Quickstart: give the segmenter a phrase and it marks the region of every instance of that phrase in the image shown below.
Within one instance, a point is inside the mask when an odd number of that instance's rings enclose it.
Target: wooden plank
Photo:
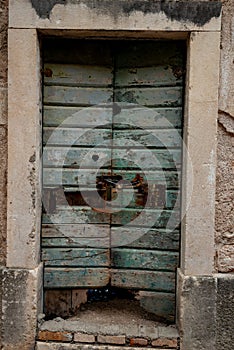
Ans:
[[[87,38],[83,39],[71,39],[62,37],[58,38],[46,38],[46,40],[43,40],[43,49],[44,62],[68,63],[72,64],[97,65],[101,65],[105,66],[113,64],[113,59],[111,50],[111,46],[109,40],[87,40]]]
[[[142,85],[147,86],[173,86],[182,84],[182,76],[178,78],[175,75],[171,66],[170,67],[166,64],[162,65],[149,67],[123,68],[117,68],[115,75],[115,86],[119,87],[134,86]]]
[[[181,148],[182,145],[181,130],[177,129],[167,130],[163,130],[147,129],[141,130],[137,129],[138,130],[119,130],[113,132],[113,146],[121,144],[121,146],[127,147],[132,145],[132,141],[136,142],[139,146],[154,148],[155,147]]]
[[[44,86],[44,103],[47,104],[74,106],[85,106],[96,105],[105,103],[109,103],[113,101],[113,89],[107,88],[85,88],[61,86]]]
[[[94,208],[100,208],[106,206],[106,193],[105,188],[102,192],[101,195],[97,192],[96,188],[83,188],[82,191],[77,188],[72,187],[72,188],[63,189],[62,187],[58,188],[45,188],[44,186],[43,191],[42,203],[43,205],[43,213],[51,214],[57,212],[62,207],[66,207],[71,209],[74,207],[83,209],[88,206]]]
[[[44,210],[49,213],[56,211],[56,207],[68,205],[69,206],[89,206],[95,208],[99,208],[103,207],[106,200],[106,190],[104,189],[100,192],[96,187],[96,183],[89,187],[66,188],[68,187],[49,188],[43,187],[43,202]],[[144,192],[140,189],[126,188],[116,188],[112,188],[111,193],[112,204],[119,208],[125,207],[132,208],[166,208],[167,204],[166,189],[165,185],[152,184],[148,183],[148,186],[143,186]],[[169,202],[171,208],[175,201],[176,197],[172,197],[172,202]]]
[[[97,247],[101,248],[122,246],[127,247],[147,249],[148,248],[154,249],[178,251],[180,243],[180,233],[177,231],[173,231],[162,229],[156,229],[150,228],[146,229],[134,227],[124,227],[121,231],[117,228],[114,227],[110,228],[109,225],[42,225],[42,247]],[[89,226],[93,229],[88,231],[82,235],[82,228],[79,232],[79,226]],[[111,237],[110,234],[110,229],[111,230]]]
[[[59,127],[55,128],[47,127],[43,127],[43,143],[47,145],[47,146],[52,145],[75,146],[95,146],[102,145],[107,142],[111,144],[112,133],[111,129],[104,129],[70,128]]]
[[[121,209],[126,207],[127,208],[140,208],[138,209],[147,208],[151,208],[151,204],[149,200],[147,203],[147,193],[140,193],[139,194],[137,190],[124,189],[120,190],[116,189],[112,192],[114,192],[112,195],[113,200],[115,200],[118,202],[115,204],[115,208],[119,208]],[[152,206],[155,207],[155,205]],[[159,207],[159,206],[160,205],[156,206]]]
[[[123,225],[142,226],[149,227],[165,228],[169,219],[171,220],[171,225],[175,228],[180,222],[180,212],[175,210],[173,211],[169,210],[147,209],[144,210],[144,214],[140,215],[142,211],[138,209],[126,208],[121,211],[113,213],[112,216],[112,221],[111,221],[113,225]],[[121,230],[122,233],[122,227]]]
[[[65,266],[88,267],[99,267],[103,266],[108,267],[110,263],[109,253],[109,249],[92,249],[88,248],[84,249],[76,248],[58,248],[42,248],[42,260],[46,266]]]
[[[142,106],[153,107],[157,106],[162,107],[178,107],[182,105],[182,91],[181,87],[162,87],[158,88],[125,88],[117,89],[116,87],[115,94],[115,102],[123,102],[133,104],[138,104]]]
[[[180,205],[180,193],[178,193],[178,191],[171,190],[173,191],[168,190],[164,192],[165,191],[160,189],[158,190],[162,192],[158,194],[153,192],[148,192],[148,196],[143,194],[144,195],[137,193],[134,194],[132,199],[127,206],[129,208],[159,208],[172,209],[174,208],[179,209]],[[125,195],[129,195],[130,193],[126,190],[124,190],[122,195],[123,197],[123,204],[126,203]],[[158,187],[156,183],[155,187],[156,191],[159,186]]]
[[[180,233],[177,231],[173,231],[162,229],[155,229],[151,228],[147,230],[143,230],[142,228],[132,227],[124,227],[120,235],[118,228],[112,227],[111,230],[111,245],[114,247],[123,246],[123,236],[124,238],[124,247],[138,248],[145,249],[153,249],[168,250],[179,251],[180,243]],[[126,238],[126,236],[129,240],[129,244]]]
[[[111,149],[106,145],[107,148],[103,148],[97,149],[99,148],[92,149],[88,148],[68,147],[48,147],[44,148],[43,155],[43,165],[47,167],[55,166],[58,167],[68,166],[73,167],[79,167],[81,163],[83,167],[94,169],[99,169],[103,163],[107,162],[111,157]]]
[[[157,41],[145,41],[139,42],[134,42],[123,42],[119,43],[121,49],[117,51],[116,60],[116,65],[119,69],[119,67],[132,67],[132,68],[145,66],[160,65],[181,66],[184,62],[184,55],[186,52],[186,43],[182,41],[165,41],[155,42]]]
[[[59,289],[61,290],[46,290],[44,293],[44,309],[47,316],[56,317],[54,316],[67,317],[69,316],[71,312],[72,300],[72,291],[67,289],[63,290]]]
[[[113,125],[114,129],[128,128],[132,127],[136,127],[144,129],[158,129],[162,128],[166,129],[175,128],[182,128],[182,108],[180,107],[173,108],[167,107],[161,108],[152,108],[140,107],[136,106],[131,108],[126,109],[120,102],[118,106],[122,109],[118,113],[113,116]]]
[[[69,239],[76,238],[77,240],[82,239],[86,239],[90,238],[91,239],[104,238],[108,237],[110,233],[110,229],[109,225],[98,225],[98,226],[90,224],[79,224],[75,225],[69,224],[56,225],[44,224],[46,225],[42,225],[42,238],[62,238],[64,237]]]
[[[140,193],[136,190],[127,189],[117,190],[116,189],[113,195],[113,199],[118,199],[118,205],[115,207],[119,207],[138,208],[140,209],[145,208],[159,208],[172,209],[174,208],[179,209],[180,205],[180,193],[176,190],[166,190],[166,184],[162,185],[163,189],[159,187],[158,182],[155,185],[155,193],[151,183],[151,190],[149,190],[144,193]]]
[[[87,108],[67,106],[66,107],[60,106],[44,106],[43,111],[43,126],[58,126],[62,123],[64,127],[100,127],[103,125],[106,129],[112,121],[113,116],[113,128],[126,128],[126,125],[134,127],[154,129],[165,128],[181,128],[182,124],[182,107],[172,108],[155,108],[133,107],[129,109],[124,109],[120,102],[119,106],[121,109],[119,113],[114,115],[111,107],[91,107]],[[141,117],[144,113],[144,118]]]
[[[72,207],[66,206],[68,207],[63,207],[59,208],[55,214],[43,214],[42,219],[42,223],[45,224],[76,224],[109,224],[110,222],[110,214],[99,212],[97,212],[88,207]]]
[[[109,67],[89,65],[60,64],[46,63],[44,67],[44,83],[47,85],[55,85],[86,86],[108,86],[112,85],[113,77],[112,69]]]
[[[171,169],[176,170],[176,166],[181,166],[181,150],[177,149],[161,149],[163,150],[157,149],[137,149],[133,147],[131,148],[121,149],[117,149],[117,147],[113,149],[113,159],[112,164],[114,168],[119,169],[136,169],[137,167],[141,169],[141,171],[157,169]]]
[[[146,291],[140,291],[139,294],[139,298],[141,307],[147,311],[165,319],[170,320],[168,321],[173,322],[175,317],[175,294],[173,293],[152,292]]]
[[[94,238],[79,238],[75,237],[69,238],[71,237],[57,238],[42,238],[41,243],[42,247],[72,247],[70,248],[79,247],[87,248],[90,247],[96,247],[103,248],[110,247],[110,238],[108,235],[107,237],[101,238],[98,237]]]
[[[62,205],[63,206],[83,206],[98,207],[103,206],[103,199],[99,194],[94,184],[93,188],[83,188],[82,191],[78,188],[63,188],[61,187],[52,189],[48,188],[43,188],[43,203],[45,211],[49,213],[56,211],[56,208]]]
[[[82,162],[82,168],[100,168],[103,163],[106,168],[110,164],[110,160],[112,157],[112,164],[114,168],[136,169],[140,167],[141,171],[157,169],[171,169],[175,171],[175,166],[181,166],[181,150],[177,149],[134,149],[134,144],[132,148],[118,149],[116,146],[112,151],[109,144],[109,148],[97,148],[93,149],[87,148],[69,147],[48,147],[44,148],[43,157],[43,165],[47,167],[53,167],[51,166],[62,167],[64,166],[69,167],[79,167]]]
[[[103,287],[107,285],[109,281],[110,272],[108,268],[64,268],[58,267],[54,268],[50,267],[46,267],[44,271],[44,288],[74,288],[79,287],[84,288],[93,287]]]
[[[177,252],[160,251],[150,250],[135,249],[117,248],[111,248],[111,266],[114,268],[121,268],[126,269],[128,268],[142,270],[154,270],[175,271],[178,266],[179,256]]]
[[[62,183],[63,185],[72,186],[76,185],[85,186],[89,186],[94,183],[94,179],[96,178],[97,169],[87,169],[83,170],[75,169],[63,169],[61,175],[61,169],[51,168],[43,168],[43,182],[44,186],[56,186]],[[141,174],[144,178],[155,183],[162,184],[166,182],[168,189],[173,188],[177,188],[179,184],[180,178],[180,174],[172,171],[158,171],[160,170],[153,171],[149,171],[145,170],[143,174],[139,171],[130,171],[125,169],[123,170],[115,170],[115,174],[122,175],[125,180],[131,180],[136,177],[136,172]]]
[[[104,128],[111,127],[110,123],[112,122],[112,108],[96,107],[91,107],[87,108],[66,106],[67,107],[59,106],[44,106],[43,111],[43,123],[44,127],[47,126],[52,126],[56,127],[61,125],[61,123],[63,127],[98,127],[104,126]],[[168,114],[170,118],[170,113],[168,113]],[[173,118],[175,117],[171,116],[172,120]]]
[[[86,289],[73,289],[71,290],[72,296],[72,313],[73,315],[77,315],[77,314],[80,310],[80,306],[87,303],[88,295],[88,290]]]
[[[140,193],[136,190],[126,189],[119,190],[115,189],[112,194],[112,200],[118,200],[118,205],[114,206],[116,207],[124,208],[123,207],[140,209],[145,208],[159,208],[172,209],[176,206],[177,210],[180,206],[180,197],[178,191],[170,190],[166,191],[166,185],[165,188],[162,184],[163,189],[159,188],[158,184],[155,184],[155,193],[151,186],[151,191],[149,191],[144,193]],[[88,202],[92,204],[92,201]]]
[[[152,290],[166,292],[175,292],[175,272],[147,271],[132,270],[128,269],[126,270],[118,269],[111,269],[111,285],[114,287],[133,289],[142,290]]]
[[[169,219],[171,220],[171,225],[174,226],[179,224],[180,220],[180,212],[175,210],[173,211],[169,210],[145,209],[144,211],[144,215],[140,215],[143,210],[135,209],[131,209],[125,208],[124,210],[113,213],[111,221],[113,225],[124,225],[128,224],[134,226],[153,226],[159,228],[163,228],[166,226]],[[56,213],[52,214],[43,214],[42,221],[43,224],[83,224],[87,223],[92,224],[106,224],[110,223],[110,214],[103,212],[98,212],[93,210],[89,207],[76,207],[62,206],[58,208]]]
[[[111,247],[126,246],[130,246],[133,248],[140,248],[145,249],[149,248],[154,249],[179,251],[180,233],[177,231],[173,231],[162,229],[153,229],[153,228],[145,230],[141,228],[133,227],[124,227],[119,234],[119,230],[114,227],[110,228],[110,225],[80,225],[82,224],[74,225],[48,225],[44,224],[42,227],[42,247],[68,247],[66,246],[74,247],[97,247],[102,248],[113,246]],[[124,236],[124,242],[122,241]],[[110,234],[110,229],[111,231],[111,237]]]
[[[66,128],[62,127],[53,128],[49,127],[43,127],[43,143],[49,145],[89,146],[87,145],[94,146],[103,145],[103,143],[111,140],[112,134],[111,130],[109,129]],[[113,145],[121,143],[122,146],[127,147],[132,144],[132,140],[141,146],[148,147],[169,147],[177,148],[181,147],[182,141],[181,136],[181,132],[179,129],[175,130],[151,130],[153,129],[141,130],[137,129],[138,130],[119,130],[113,132]]]
[[[125,208],[124,210],[113,213],[111,221],[113,225],[124,225],[128,224],[134,226],[153,226],[159,228],[163,228],[166,226],[169,219],[171,220],[171,225],[175,227],[180,221],[180,215],[179,211],[144,209],[144,215],[140,215],[143,210],[135,209],[131,209]],[[93,224],[106,224],[110,223],[110,214],[95,211],[88,207],[71,207],[67,206],[67,207],[58,208],[57,212],[53,214],[43,214],[42,220],[43,224],[77,224],[81,223],[82,224],[86,223]]]

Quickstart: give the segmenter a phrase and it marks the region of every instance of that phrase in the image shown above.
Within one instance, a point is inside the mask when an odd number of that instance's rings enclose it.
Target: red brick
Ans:
[[[80,333],[76,333],[74,336],[74,340],[75,342],[88,343],[94,343],[95,341],[95,336],[91,334]]]
[[[175,348],[176,350],[177,346],[177,339],[160,338],[157,339],[152,341],[152,346],[158,346],[162,347]]]
[[[38,340],[47,341],[56,341],[67,342],[71,342],[73,338],[72,333],[66,332],[59,332],[43,331],[39,331],[38,338]]]
[[[143,338],[131,338],[130,341],[130,346],[147,346],[148,344],[148,340]]]
[[[98,335],[97,341],[100,343],[107,344],[113,344],[120,345],[124,345],[126,340],[125,335],[120,335],[116,336],[110,335]]]

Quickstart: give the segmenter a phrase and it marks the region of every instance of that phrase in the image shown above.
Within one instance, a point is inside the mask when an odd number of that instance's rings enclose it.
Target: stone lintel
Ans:
[[[105,0],[101,1],[95,0],[58,0],[48,1],[26,0],[10,0],[10,28],[62,29],[123,30],[151,30],[168,31],[172,30],[185,31],[215,31],[220,30],[221,24],[221,1],[195,1],[191,2],[185,1],[170,2],[158,1],[132,0],[125,0],[113,1]]]

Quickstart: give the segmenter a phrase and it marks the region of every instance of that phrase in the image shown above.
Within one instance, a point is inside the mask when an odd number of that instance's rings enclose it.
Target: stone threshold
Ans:
[[[56,343],[52,343],[38,342],[37,341],[35,350],[122,350],[120,349],[128,350],[145,350],[150,347],[129,347],[105,345],[100,345],[82,344],[76,344]],[[170,349],[174,349],[176,348],[160,347],[151,347],[151,349],[163,350]]]
[[[53,320],[43,322],[39,329],[37,339],[37,349],[40,350],[80,349],[88,350],[95,349],[103,350],[112,349],[134,349],[135,347],[139,350],[140,348],[167,349],[179,349],[179,336],[175,326],[155,326],[141,324],[135,325],[130,325],[123,332],[119,325],[100,326],[100,324],[95,325],[95,328],[90,325],[81,324],[80,321],[72,320],[64,320],[59,317]]]

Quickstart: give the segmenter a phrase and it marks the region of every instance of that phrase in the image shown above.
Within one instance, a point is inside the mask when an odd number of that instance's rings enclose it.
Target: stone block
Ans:
[[[217,251],[216,268],[221,272],[225,272],[230,271],[228,266],[231,261],[228,250],[233,248],[234,244],[233,211],[231,209],[233,205],[234,194],[233,189],[233,167],[234,163],[233,140],[233,135],[230,134],[223,124],[221,126],[219,118],[218,136],[217,155],[216,187],[216,246]],[[231,248],[224,248],[227,244]],[[234,118],[232,118],[232,122],[234,125]],[[229,118],[231,121],[231,116]]]
[[[139,324],[138,333],[139,337],[148,338],[152,339],[157,338],[159,337],[159,333],[158,328],[160,328],[156,325],[154,326],[150,326],[142,324],[140,326]]]
[[[26,350],[33,349],[35,344],[37,321],[37,313],[41,312],[42,309],[41,304],[41,297],[40,293],[42,280],[42,264],[39,267],[33,270],[3,268],[2,273],[3,306],[2,311],[2,334],[3,332],[2,340],[3,348],[9,350],[16,350],[14,349]]]
[[[1,50],[0,63],[0,87],[6,87],[7,83],[7,40],[8,20],[8,1],[6,0],[0,0],[0,46]]]
[[[71,342],[73,338],[73,337],[72,333],[66,332],[59,332],[43,331],[39,331],[38,336],[38,340],[45,341],[50,341],[67,342]]]
[[[6,126],[0,126],[0,248],[1,246],[0,253],[0,263],[1,265],[5,265],[6,261],[6,238],[7,224],[6,226],[7,218],[7,213],[6,215],[7,207],[7,188],[6,190],[7,184],[7,145],[8,147],[7,138],[7,130]],[[0,106],[1,104],[1,95],[0,97]],[[0,108],[1,110],[1,105]]]
[[[179,280],[180,286],[180,305],[178,323],[180,326],[181,350],[208,350],[216,350],[215,338],[216,336],[216,279],[212,276],[180,276]]]
[[[86,343],[94,343],[95,341],[95,336],[92,334],[79,333],[75,333],[74,336],[74,340],[75,342]]]
[[[160,347],[165,348],[173,348],[177,349],[178,342],[177,339],[160,338],[156,339],[152,341],[152,346]]]
[[[122,349],[127,350],[144,350],[149,348],[141,347],[128,347],[130,346],[125,347],[106,345],[76,344],[69,344],[49,343],[37,342],[36,346],[36,350],[118,350]],[[157,348],[157,350],[166,350],[161,348]]]
[[[122,345],[125,344],[126,338],[125,340],[125,335],[98,335],[97,340],[99,343],[108,344]]]
[[[2,285],[3,267],[0,266],[0,349],[2,349]]]
[[[158,327],[159,337],[171,339],[176,338],[180,337],[179,336],[178,332],[175,326],[170,326],[164,327],[160,326]]]
[[[232,350],[234,342],[234,332],[233,330],[234,326],[234,299],[233,295],[234,287],[234,276],[232,275],[221,274],[217,276],[217,315],[216,338],[216,350]]]
[[[170,321],[174,321],[175,313],[175,296],[174,294],[164,293],[159,293],[144,291],[140,291],[139,294],[139,298],[141,307],[148,311],[157,315],[157,316],[165,318]]]
[[[234,48],[233,43],[233,25],[234,11],[233,0],[228,0],[223,2],[222,11],[222,24],[221,47],[221,58],[220,73],[219,96],[219,109],[228,113],[231,115],[234,115],[234,101],[233,97],[234,87],[234,80],[233,57]]]
[[[6,125],[7,121],[7,88],[2,87],[2,89],[0,86],[0,125]]]
[[[130,346],[147,346],[148,344],[148,340],[143,338],[131,338],[130,341]]]
[[[223,245],[218,251],[218,270],[221,272],[234,272],[234,245]]]

